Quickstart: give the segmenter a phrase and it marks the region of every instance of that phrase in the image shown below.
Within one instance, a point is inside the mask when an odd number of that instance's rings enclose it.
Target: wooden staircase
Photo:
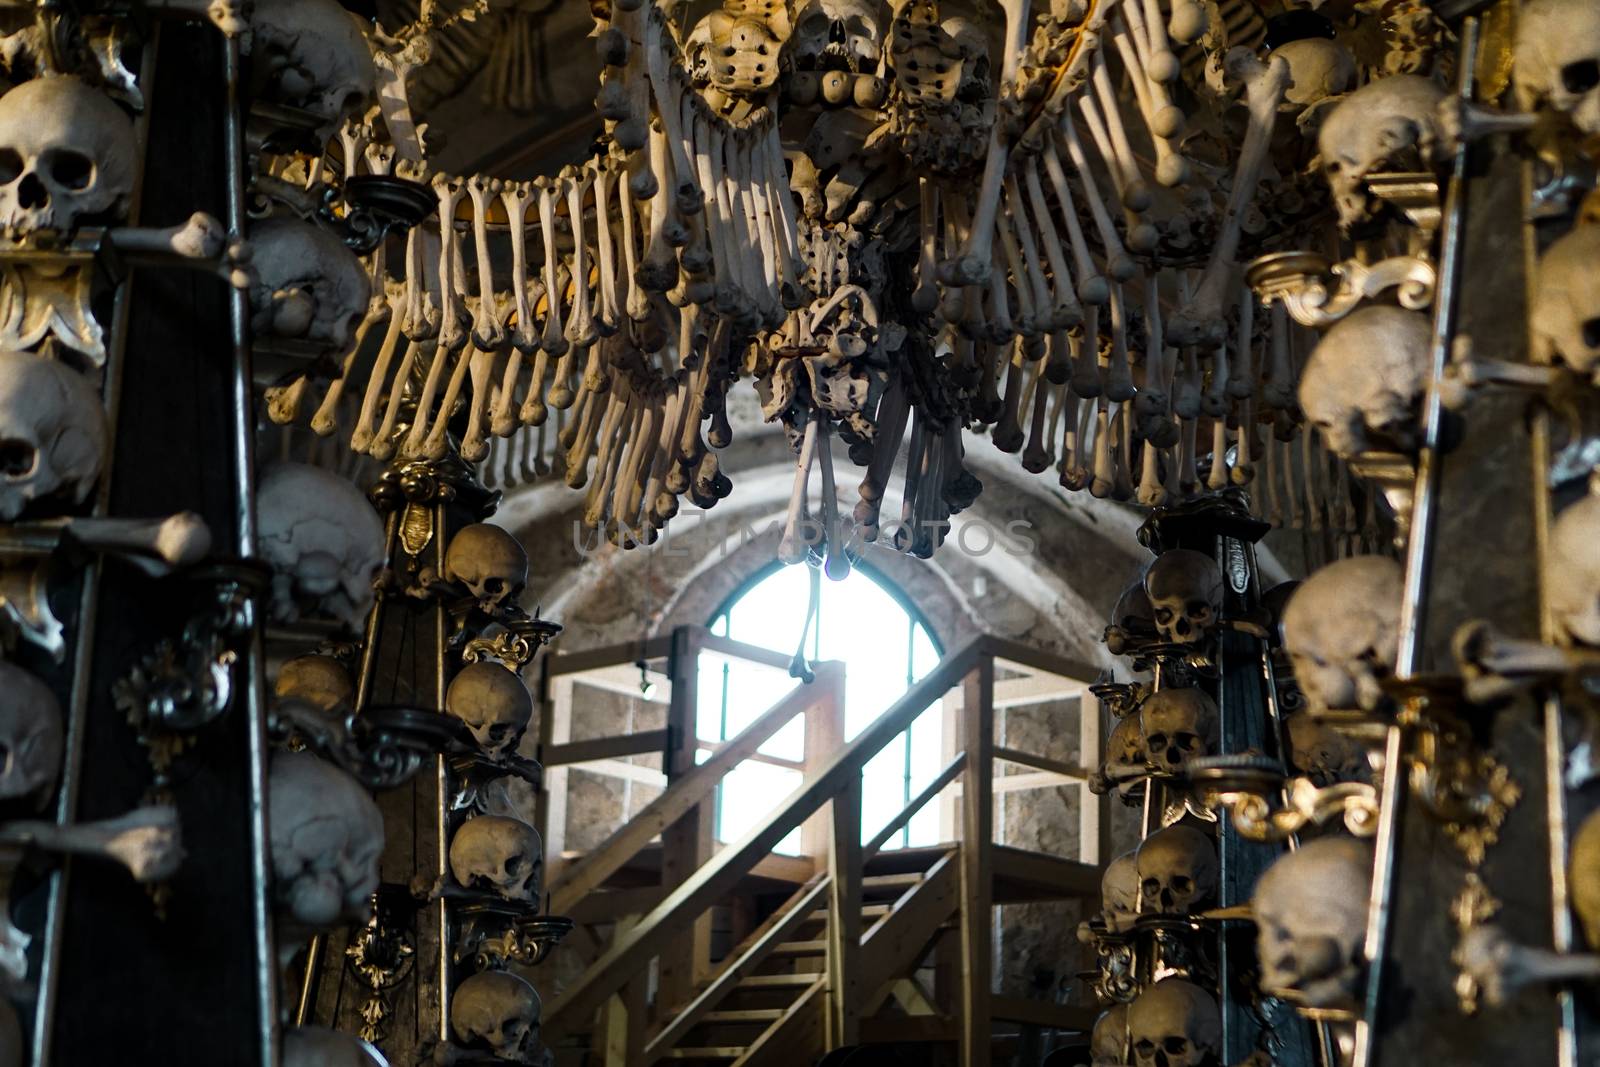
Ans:
[[[1006,1002],[991,993],[991,909],[996,901],[1097,898],[1106,814],[1102,801],[1083,788],[1083,853],[1076,861],[1006,848],[992,841],[996,760],[1025,764],[1048,782],[1086,782],[1083,769],[993,746],[997,664],[1005,673],[1003,699],[1026,703],[1028,693],[1082,692],[1092,670],[998,639],[980,636],[950,655],[847,745],[826,729],[842,730],[843,671],[839,664],[817,664],[814,684],[797,686],[702,763],[668,750],[663,765],[680,768],[665,791],[597,848],[565,865],[550,885],[553,913],[594,915],[593,898],[644,901],[638,915],[619,921],[584,973],[546,1001],[543,1040],[565,1062],[637,1067],[666,1063],[799,1067],[843,1046],[922,1038],[954,1044],[963,1067],[990,1063],[990,1033],[995,1018],[1086,1030],[1093,1012],[1041,1002]],[[868,842],[861,842],[861,770],[925,709],[959,685],[963,704],[954,721],[959,749],[930,784]],[[807,751],[819,753],[799,788],[760,825],[714,852],[709,832],[709,810],[722,777],[798,714],[807,717]],[[718,961],[709,959],[710,908],[745,886],[788,833],[801,827],[817,851],[810,875]],[[936,797],[959,811],[959,839],[942,847],[884,852],[883,847]],[[667,677],[695,679],[694,654],[708,648],[770,662],[775,655],[699,631],[677,632],[663,648]],[[660,889],[609,890],[608,885],[660,835]],[[693,706],[674,686],[667,739],[693,736]],[[958,979],[959,993],[942,1006],[928,993],[931,957]],[[546,671],[607,669],[605,654],[553,657]],[[1085,695],[1079,751],[1099,750],[1099,715]],[[627,749],[623,738],[569,744],[612,757]],[[543,752],[546,763],[563,758],[557,742]],[[618,652],[634,661],[639,645]],[[1039,684],[1046,674],[1066,683]]]

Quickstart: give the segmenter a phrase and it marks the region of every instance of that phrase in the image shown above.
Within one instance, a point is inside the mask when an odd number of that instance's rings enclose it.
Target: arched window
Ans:
[[[939,661],[942,651],[925,621],[894,586],[859,565],[843,582],[821,581],[818,613],[805,651],[811,661],[840,660],[846,667],[845,742],[854,738]],[[788,654],[798,646],[810,595],[808,567],[774,565],[762,571],[725,602],[708,623],[713,633]],[[904,733],[869,762],[864,770],[862,806],[863,839],[870,839],[937,775],[945,763],[942,712],[936,702]],[[718,793],[717,836],[721,841],[735,840],[771,812],[804,778],[796,765],[804,759],[803,721],[797,717],[760,749],[760,754],[781,762],[750,759],[729,773]],[[795,684],[784,673],[747,663],[704,661],[698,682],[699,740],[714,743],[735,735]],[[929,804],[884,848],[898,848],[939,842],[939,806]],[[777,852],[800,853],[798,830],[779,844]]]

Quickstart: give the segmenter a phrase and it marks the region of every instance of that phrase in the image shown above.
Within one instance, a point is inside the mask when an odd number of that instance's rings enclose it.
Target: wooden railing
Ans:
[[[1084,691],[1096,669],[998,638],[978,636],[948,655],[848,744],[817,745],[814,738],[842,730],[844,673],[839,664],[818,664],[815,684],[795,687],[703,763],[694,765],[693,662],[702,649],[778,666],[788,658],[699,631],[679,631],[670,638],[630,647],[631,656],[671,656],[674,685],[668,729],[638,736],[663,753],[671,786],[599,846],[561,871],[550,886],[553,912],[562,914],[598,888],[659,834],[662,838],[664,898],[624,930],[620,925],[611,943],[544,1013],[545,1040],[589,1028],[594,1012],[659,961],[658,1027],[639,1049],[639,1062],[650,1064],[662,1057],[737,984],[752,973],[825,900],[828,916],[824,973],[802,999],[807,1007],[823,997],[828,1048],[856,1043],[863,1009],[893,975],[882,968],[908,962],[953,910],[960,917],[962,1063],[987,1063],[992,980],[993,816],[996,759],[1027,766],[1056,782],[1085,782],[1088,773],[1079,766],[994,745],[994,709],[1069,694],[1083,695],[1078,750],[1086,755],[1100,750],[1100,712]],[[915,920],[890,927],[887,916],[862,934],[863,866],[924,808],[959,785],[959,849],[931,869]],[[707,909],[730,893],[787,835],[809,822],[825,821],[827,846],[813,876],[714,970],[705,955]],[[868,762],[957,685],[962,695],[950,761],[900,812],[862,845],[862,771]],[[726,774],[798,714],[808,715],[808,728],[806,776],[798,788],[759,824],[712,855],[707,803]],[[1082,794],[1081,863],[1100,866],[1108,811],[1085,787]],[[624,738],[579,742],[547,736],[548,755],[600,758],[629,750]],[[553,676],[605,665],[615,652],[555,657],[549,667]],[[1087,870],[1073,891],[1091,891],[1099,879]],[[1064,680],[1053,688],[1036,684],[1043,675]],[[996,683],[997,662],[1015,678]]]

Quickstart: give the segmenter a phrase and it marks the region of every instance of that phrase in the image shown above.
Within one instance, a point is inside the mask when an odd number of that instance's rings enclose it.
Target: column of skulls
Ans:
[[[8,309],[0,326],[0,747],[7,755],[0,767],[0,1062],[22,1065],[52,1024],[48,999],[40,992],[41,965],[57,962],[61,935],[44,913],[64,906],[59,870],[67,856],[122,868],[148,889],[154,908],[184,860],[178,813],[158,776],[143,805],[114,818],[76,822],[79,745],[88,701],[72,665],[87,658],[98,585],[85,577],[93,565],[130,568],[153,582],[181,570],[191,575],[212,550],[206,521],[191,511],[156,517],[107,516],[111,438],[107,410],[116,406],[117,361],[124,341],[103,318],[130,265],[214,270],[239,280],[223,253],[222,225],[202,212],[167,230],[129,226],[130,203],[143,162],[133,120],[144,107],[140,82],[121,64],[132,30],[116,17],[81,26],[75,13],[51,10],[29,29],[7,36],[0,113],[0,299]],[[227,700],[200,696],[167,704],[174,719],[209,720],[227,709]],[[146,727],[150,677],[135,670],[124,697],[136,727]],[[208,631],[224,653],[239,634]]]

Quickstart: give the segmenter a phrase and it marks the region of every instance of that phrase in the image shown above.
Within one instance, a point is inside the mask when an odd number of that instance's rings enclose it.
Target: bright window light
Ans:
[[[844,582],[821,581],[819,608],[805,652],[810,661],[841,660],[846,668],[845,740],[853,739],[938,663],[941,653],[926,625],[885,582],[858,566]],[[941,705],[936,701],[899,737],[868,762],[863,777],[863,841],[874,837],[944,766]],[[805,565],[763,571],[710,620],[712,633],[791,655],[798,644],[810,593],[810,574]],[[705,654],[700,661],[697,734],[701,744],[714,744],[736,735],[796,684],[783,670]],[[737,839],[777,808],[804,779],[800,770],[749,759],[726,777],[718,792],[717,835],[722,842]],[[938,806],[931,801],[885,845],[886,849],[935,844],[940,838]],[[804,760],[804,721],[798,716],[758,750],[763,755],[796,762]],[[802,851],[798,829],[782,841],[775,851],[793,855]]]

